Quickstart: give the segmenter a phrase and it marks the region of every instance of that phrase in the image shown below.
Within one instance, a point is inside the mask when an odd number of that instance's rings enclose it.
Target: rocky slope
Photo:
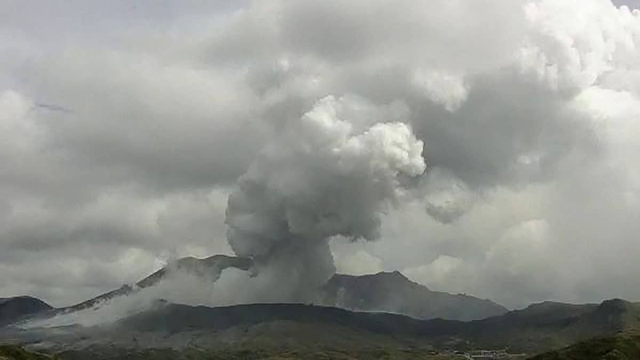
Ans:
[[[455,295],[431,290],[426,287],[410,281],[399,272],[382,273],[360,276],[353,276],[336,274],[318,291],[316,304],[332,306],[353,310],[398,313],[422,319],[440,318],[463,321],[481,319],[506,313],[507,309],[493,302],[466,295]],[[252,272],[252,263],[250,259],[218,255],[204,259],[184,258],[172,263],[133,285],[127,285],[76,305],[58,310],[62,312],[75,311],[90,308],[102,302],[159,284],[173,272],[187,272],[201,278],[206,282],[216,281],[223,270],[229,268],[234,268]]]
[[[331,278],[322,291],[323,297],[322,304],[360,311],[377,311],[398,313],[421,319],[443,318],[444,319],[465,321],[476,320],[504,314],[509,310],[491,301],[460,294],[456,295],[442,292],[433,291],[422,285],[412,282],[399,272],[394,272],[384,272],[372,275],[356,276],[343,275],[337,274]]]
[[[199,276],[205,281],[212,282],[218,279],[222,271],[227,268],[235,268],[247,271],[251,271],[252,263],[250,259],[223,255],[216,255],[202,259],[191,257],[187,257],[179,259],[171,263],[143,279],[132,285],[124,285],[118,289],[116,289],[75,305],[59,309],[60,312],[68,312],[81,310],[89,308],[108,300],[121,296],[127,295],[142,289],[154,286],[163,280],[170,274],[176,272],[184,272]]]

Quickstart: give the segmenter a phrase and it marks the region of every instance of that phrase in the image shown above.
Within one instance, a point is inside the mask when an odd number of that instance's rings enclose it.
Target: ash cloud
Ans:
[[[258,276],[224,273],[215,284],[253,283],[255,288],[230,290],[228,300],[250,301],[252,292],[268,299],[269,279],[286,275],[301,282],[284,298],[304,298],[305,288],[333,271],[333,253],[340,269],[399,269],[435,290],[469,293],[516,307],[543,300],[594,302],[613,297],[640,300],[638,224],[635,219],[640,211],[637,161],[640,115],[640,16],[631,1],[581,0],[398,1],[397,0],[218,2],[213,6],[184,2],[164,9],[150,3],[130,12],[127,2],[77,2],[54,6],[10,1],[0,26],[0,268],[0,297],[27,293],[64,306],[142,278],[169,258],[238,252],[255,258],[262,265]],[[29,111],[41,101],[62,105],[74,112]],[[379,239],[341,246],[325,239],[335,237]],[[398,156],[420,142],[425,147],[409,161]],[[430,167],[423,175],[417,165],[421,158]],[[340,167],[356,164],[351,173]]]
[[[329,96],[322,99],[298,121],[290,122],[278,137],[264,148],[245,174],[241,176],[229,199],[226,222],[229,227],[227,235],[231,247],[237,255],[253,258],[260,272],[266,271],[275,280],[286,281],[290,294],[280,293],[283,301],[305,300],[304,296],[313,295],[333,274],[335,270],[328,240],[336,236],[357,239],[375,240],[379,237],[380,215],[401,197],[404,179],[421,175],[426,167],[422,157],[423,143],[413,135],[409,126],[398,122],[366,124],[371,119],[365,119],[361,125],[345,117],[358,112],[347,97],[337,98]]]

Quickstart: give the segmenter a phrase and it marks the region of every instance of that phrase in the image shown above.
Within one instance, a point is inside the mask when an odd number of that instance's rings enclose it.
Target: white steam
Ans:
[[[329,96],[320,101],[298,121],[290,122],[278,137],[266,146],[244,175],[238,181],[236,189],[230,196],[227,212],[228,240],[236,255],[253,258],[260,269],[276,279],[287,283],[288,291],[279,294],[280,301],[297,300],[306,296],[308,291],[322,285],[335,271],[328,243],[331,237],[340,235],[347,238],[373,240],[379,237],[380,217],[382,212],[400,196],[404,180],[422,174],[426,168],[422,155],[423,143],[414,136],[407,124],[396,122],[375,124],[371,126],[353,123],[343,116],[353,110],[349,99]]]
[[[85,299],[147,274],[164,252],[184,256],[234,252],[255,259],[257,276],[238,270],[224,271],[212,287],[185,280],[175,284],[176,291],[156,295],[178,302],[214,304],[259,301],[298,301],[334,271],[327,238],[382,238],[386,241],[354,243],[351,257],[336,247],[337,266],[358,273],[367,269],[403,270],[435,290],[470,293],[513,307],[546,299],[592,303],[613,296],[640,300],[640,222],[640,165],[640,11],[614,5],[610,0],[342,0],[300,1],[252,1],[233,14],[195,16],[181,6],[170,25],[142,10],[149,28],[131,37],[130,19],[119,13],[107,23],[109,42],[101,42],[94,31],[67,33],[51,25],[47,7],[33,6],[9,23],[0,75],[0,157],[0,295],[33,294],[61,307]],[[88,1],[63,9],[72,14],[99,14]],[[58,104],[73,113],[46,110],[37,103]],[[367,101],[350,96],[332,98],[328,94],[357,94]],[[17,9],[31,2],[15,2]],[[417,184],[419,189],[399,194]],[[39,28],[48,36],[35,36]]]

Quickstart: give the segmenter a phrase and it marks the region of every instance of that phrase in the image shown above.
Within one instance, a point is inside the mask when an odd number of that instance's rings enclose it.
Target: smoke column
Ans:
[[[341,236],[351,239],[375,240],[379,235],[380,215],[403,191],[403,180],[420,175],[425,171],[425,162],[422,156],[423,143],[414,136],[409,126],[399,122],[364,124],[345,118],[355,108],[349,98],[336,98],[329,96],[322,99],[298,121],[289,124],[264,148],[245,174],[240,177],[229,199],[226,216],[229,243],[236,255],[253,258],[259,276],[268,278],[267,282],[285,284],[271,300],[278,301],[304,301],[336,271],[328,243],[330,237]]]

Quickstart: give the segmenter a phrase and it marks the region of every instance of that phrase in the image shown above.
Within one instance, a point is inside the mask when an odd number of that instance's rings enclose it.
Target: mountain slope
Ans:
[[[68,326],[51,329],[32,329],[11,334],[15,343],[27,343],[36,348],[45,349],[59,354],[61,358],[98,359],[131,358],[135,355],[146,359],[154,350],[171,349],[183,354],[195,349],[201,352],[189,358],[265,358],[275,354],[296,353],[302,358],[313,358],[312,354],[325,354],[318,358],[425,358],[432,349],[428,342],[415,336],[424,322],[401,315],[369,313],[356,313],[341,309],[298,304],[259,304],[214,308],[171,304],[158,301],[152,309],[133,315],[114,323],[96,327]],[[325,355],[332,352],[331,357]]]
[[[448,293],[432,291],[426,287],[411,281],[399,272],[395,271],[390,273],[384,272],[372,275],[354,276],[335,274],[324,287],[322,304],[336,306],[359,311],[378,311],[399,313],[422,319],[441,318],[445,319],[467,321],[481,319],[504,314],[509,311],[502,306],[488,300],[484,300],[465,295],[453,295]]]
[[[186,330],[193,331],[205,329],[209,331],[219,331],[239,326],[250,327],[255,325],[276,322],[292,322],[300,324],[326,324],[343,326],[373,333],[398,335],[402,336],[418,334],[420,328],[426,326],[427,322],[422,321],[401,315],[381,313],[359,313],[337,308],[298,304],[261,304],[239,305],[213,308],[202,306],[197,307],[166,303],[159,303],[157,307],[151,310],[131,316],[118,322],[115,327],[141,332],[164,331],[171,333],[178,333]]]
[[[17,346],[9,345],[0,345],[0,360],[55,360],[59,358],[43,354],[29,351]]]
[[[249,258],[234,257],[223,255],[215,255],[210,257],[202,259],[191,257],[187,257],[179,259],[171,263],[143,279],[132,285],[124,285],[118,289],[111,291],[75,305],[60,309],[61,312],[71,312],[90,308],[108,300],[121,296],[127,295],[139,290],[156,285],[174,272],[184,272],[199,276],[205,281],[213,282],[218,278],[223,270],[231,267],[247,271],[250,271],[253,264]]]
[[[214,255],[207,258],[201,259],[190,257],[182,258],[159,270],[137,283],[137,286],[143,288],[155,285],[164,278],[172,271],[185,271],[213,281],[217,280],[224,269],[233,268],[248,271],[252,268],[253,264],[252,260],[248,258],[236,257],[221,255]]]
[[[624,334],[620,334],[612,337],[598,337],[572,345],[566,348],[545,353],[531,358],[531,360],[577,360],[592,359],[615,360],[635,360],[640,359],[640,335]]]
[[[329,349],[351,352],[397,349],[418,349],[422,352],[434,349],[508,349],[512,352],[523,352],[531,354],[557,349],[598,336],[610,336],[640,328],[640,305],[618,300],[609,300],[601,304],[571,305],[556,303],[535,304],[525,309],[482,320],[463,322],[438,319],[422,320],[396,314],[351,311],[337,308],[298,304],[257,304],[212,308],[201,306],[178,305],[159,301],[150,309],[124,318],[113,323],[90,327],[74,326],[25,329],[0,328],[0,339],[10,339],[15,343],[26,343],[59,351],[69,351],[83,354],[87,351],[96,351],[100,354],[90,358],[100,358],[115,349],[156,349],[170,347],[174,349],[214,349],[234,352],[247,350],[256,351],[293,351],[314,352]]]
[[[258,328],[277,323],[288,323],[292,330],[301,326],[337,326],[357,333],[389,336],[405,344],[432,344],[438,347],[471,348],[508,348],[517,352],[535,353],[558,348],[598,336],[610,336],[622,332],[640,329],[640,305],[615,299],[606,301],[598,305],[570,305],[558,303],[544,303],[531,306],[526,309],[482,320],[468,322],[452,321],[438,319],[424,321],[401,315],[382,313],[359,313],[336,308],[293,304],[266,304],[244,305],[218,308],[196,307],[169,304],[144,313],[132,316],[118,323],[121,328],[143,333],[162,331],[172,334],[187,332],[221,333],[232,329],[243,329],[244,334],[250,334]],[[271,341],[278,343],[281,334],[276,331],[271,334]],[[291,339],[296,337],[297,331],[291,330]],[[249,335],[241,336],[236,339],[247,340]]]
[[[25,316],[31,315],[47,311],[53,309],[52,307],[41,300],[27,296],[19,296],[21,297],[4,298],[0,299],[0,326],[11,323]]]
[[[181,334],[190,333],[189,341],[197,341],[199,334],[204,334],[205,343],[210,340],[213,333],[219,339],[247,344],[247,346],[282,343],[284,338],[291,343],[325,342],[327,346],[334,344],[329,335],[320,337],[307,335],[311,329],[329,329],[328,334],[346,334],[337,338],[350,337],[367,344],[366,337],[372,336],[380,341],[394,341],[405,346],[431,344],[440,348],[446,347],[463,349],[484,348],[508,348],[516,352],[534,353],[558,348],[598,336],[609,336],[621,332],[640,328],[640,312],[637,305],[619,300],[608,300],[599,305],[571,305],[556,303],[544,303],[531,306],[526,309],[487,319],[469,322],[451,321],[438,319],[424,321],[401,315],[382,313],[359,313],[336,308],[295,304],[259,304],[214,308],[167,304],[160,304],[155,309],[132,316],[117,323],[120,332]],[[258,337],[262,342],[254,343]]]
[[[378,311],[398,313],[422,319],[440,318],[465,321],[485,318],[506,313],[507,309],[493,302],[465,295],[455,295],[430,290],[424,286],[412,282],[398,272],[388,273],[383,272],[374,275],[354,276],[335,274],[324,287],[318,290],[317,303],[326,306],[333,306],[360,311]],[[203,259],[199,259],[191,257],[180,259],[159,270],[133,285],[127,285],[71,307],[60,309],[61,312],[70,312],[90,308],[110,299],[130,294],[141,289],[151,287],[158,284],[175,272],[186,272],[196,276],[209,283],[216,281],[224,269],[234,268],[252,272],[252,259],[220,255],[216,255]]]
[[[574,305],[548,302],[532,305],[525,309],[511,312],[501,316],[470,322],[463,337],[485,346],[495,347],[508,346],[523,351],[533,353],[547,349],[555,349],[598,336],[609,336],[625,331],[632,331],[640,328],[640,305],[617,299],[605,301],[599,304]]]

